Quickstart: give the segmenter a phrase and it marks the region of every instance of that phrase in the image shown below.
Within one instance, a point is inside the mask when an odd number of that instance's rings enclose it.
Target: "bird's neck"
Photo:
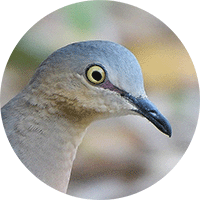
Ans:
[[[66,122],[61,122],[57,121],[55,124],[51,122],[44,125],[44,127],[40,126],[40,132],[34,132],[35,135],[37,135],[36,137],[30,134],[28,140],[33,140],[32,147],[27,147],[32,152],[26,154],[26,156],[31,157],[29,165],[31,165],[28,169],[32,168],[34,174],[43,181],[54,188],[65,193],[66,193],[70,177],[72,167],[76,154],[78,147],[81,142],[84,135],[84,130],[75,130],[73,126],[71,126],[69,122],[65,121]],[[50,128],[46,129],[46,127],[47,126]]]
[[[38,142],[35,145],[39,147],[37,148],[34,147],[36,158],[31,160],[32,165],[34,161],[35,168],[33,169],[36,170],[34,174],[39,176],[40,179],[49,185],[58,190],[62,192],[66,193],[68,185],[70,179],[71,171],[78,147],[81,142],[85,132],[84,130],[75,130],[73,126],[69,122],[65,121],[65,125],[63,127],[63,122],[59,123],[57,120],[56,124],[52,125],[50,134],[46,132],[43,138],[39,137],[37,138]],[[38,167],[42,170],[37,171]]]
[[[45,183],[54,188],[62,192],[66,193],[67,187],[69,182],[72,166],[78,147],[81,142],[85,132],[86,126],[75,124],[69,121],[64,117],[56,115],[48,115],[48,117],[45,109],[35,109],[37,108],[29,105],[29,109],[23,110],[25,106],[24,104],[22,109],[16,112],[21,114],[18,120],[17,116],[13,116],[13,122],[15,119],[15,134],[9,133],[9,129],[12,129],[9,124],[5,124],[5,128],[8,135],[8,137],[13,148],[20,159],[30,171]],[[8,115],[12,115],[12,113],[8,113]]]
[[[61,93],[50,96],[47,95],[45,90],[34,90],[34,88],[28,86],[28,87],[7,104],[5,108],[5,118],[10,117],[8,123],[4,120],[5,129],[11,144],[17,155],[29,170],[41,180],[59,191],[66,192],[70,177],[72,166],[78,147],[82,140],[86,128],[93,120],[94,116],[98,116],[95,110],[85,110],[79,107],[75,100],[71,100],[66,97],[62,97]]]

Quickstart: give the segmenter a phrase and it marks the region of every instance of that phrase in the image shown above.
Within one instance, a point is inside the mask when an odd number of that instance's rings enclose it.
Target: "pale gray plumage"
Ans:
[[[141,115],[145,117],[166,134],[171,136],[171,128],[167,121],[151,103],[147,98],[144,90],[142,74],[139,64],[134,55],[128,50],[122,46],[108,41],[89,41],[71,44],[56,51],[45,60],[36,71],[29,83],[21,92],[2,108],[2,117],[4,126],[9,140],[15,152],[28,169],[40,179],[52,187],[62,192],[66,192],[70,176],[73,161],[75,157],[77,149],[84,135],[85,129],[92,121],[105,118],[133,114]],[[97,65],[101,67],[105,70],[106,76],[105,80],[100,84],[92,84],[88,79],[86,73],[88,66]]]

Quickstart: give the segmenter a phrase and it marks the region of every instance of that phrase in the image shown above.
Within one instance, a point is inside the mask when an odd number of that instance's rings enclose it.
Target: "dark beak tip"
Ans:
[[[147,115],[147,119],[155,125],[159,130],[165,134],[170,138],[171,138],[172,134],[172,128],[169,122],[158,110],[154,110],[154,112],[149,112]]]
[[[172,130],[171,126],[169,122],[158,110],[147,98],[142,98],[140,97],[136,98],[127,93],[126,93],[124,97],[130,101],[133,104],[137,107],[137,110],[134,109],[133,111],[134,111],[146,118],[152,123],[162,132],[168,136],[170,138],[172,135]]]
[[[170,139],[172,136],[172,129],[170,125],[167,127],[168,128],[163,131],[164,135],[165,133]]]
[[[152,123],[162,132],[170,138],[171,138],[172,134],[172,129],[170,124],[168,120],[155,108],[145,112],[144,111],[140,113],[145,117]]]
[[[172,137],[172,128],[168,120],[163,116],[159,113],[157,117],[158,117],[157,120],[153,122],[156,127],[170,138]]]
[[[166,132],[166,133],[169,137],[170,139],[172,136],[172,128],[170,124],[168,124],[168,128]]]

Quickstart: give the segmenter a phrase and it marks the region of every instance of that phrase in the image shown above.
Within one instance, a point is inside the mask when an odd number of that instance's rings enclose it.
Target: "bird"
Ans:
[[[133,53],[123,46],[114,42],[101,40],[90,40],[72,43],[55,51],[42,62],[36,70],[33,76],[23,90],[7,103],[1,110],[3,124],[9,141],[15,153],[22,162],[35,176],[48,185],[61,192],[66,193],[70,179],[70,175],[77,150],[86,132],[87,127],[94,121],[114,117],[130,115],[137,115],[145,118],[166,135],[171,137],[172,133],[172,129],[170,123],[147,97],[144,87],[143,77],[140,65]]]

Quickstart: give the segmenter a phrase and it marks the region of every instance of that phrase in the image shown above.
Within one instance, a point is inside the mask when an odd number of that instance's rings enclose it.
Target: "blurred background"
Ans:
[[[146,92],[150,99],[169,120],[173,129],[173,135],[170,139],[164,135],[146,120],[137,116],[129,116],[99,121],[91,124],[80,146],[74,163],[68,194],[83,198],[104,199],[117,198],[133,194],[142,190],[150,186],[158,181],[168,173],[178,162],[183,155],[189,145],[195,130],[199,112],[199,93],[198,82],[194,67],[188,53],[181,42],[174,33],[159,20],[150,14],[142,10],[135,7],[120,3],[108,1],[88,1],[65,7],[54,12],[44,18],[32,27],[21,39],[11,55],[4,74],[1,91],[1,107],[22,90],[32,76],[35,70],[42,61],[55,50],[73,42],[98,39],[105,40],[109,40],[121,44],[133,52],[140,64],[143,72]]]

